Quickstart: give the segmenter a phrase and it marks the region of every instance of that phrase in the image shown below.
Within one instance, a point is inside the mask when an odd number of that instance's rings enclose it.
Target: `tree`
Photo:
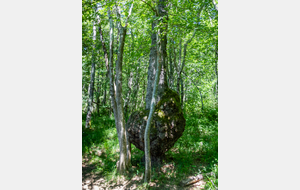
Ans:
[[[96,50],[95,51],[96,39],[96,18],[97,20],[99,19],[96,15],[97,10],[98,12],[98,8],[95,8],[95,19],[93,23],[93,42],[92,59],[91,76],[91,78],[89,88],[89,94],[88,105],[87,110],[86,123],[85,127],[88,128],[90,125],[90,121],[93,108],[92,105],[93,101],[94,89],[95,71],[95,56],[94,54]]]
[[[153,160],[162,160],[165,152],[175,144],[166,145],[162,144],[170,141],[160,139],[163,132],[158,132],[154,136],[151,132],[151,127],[161,127],[165,124],[170,127],[166,122],[159,121],[158,111],[166,111],[165,105],[171,102],[166,100],[164,106],[160,103],[170,92],[176,100],[178,99],[179,107],[175,114],[180,114],[181,123],[171,126],[182,125],[180,130],[184,130],[185,120],[183,114],[184,108],[184,114],[199,113],[213,105],[217,106],[218,84],[218,49],[218,42],[217,5],[215,0],[189,1],[159,0],[155,1],[145,0],[135,2],[133,10],[133,0],[91,1],[83,0],[82,31],[82,91],[83,97],[82,102],[86,128],[96,118],[92,113],[97,111],[97,117],[105,117],[106,111],[113,112],[120,150],[120,155],[118,163],[118,170],[121,174],[130,166],[131,154],[131,143],[141,150],[145,151],[146,168],[145,175],[145,181],[149,181],[151,177],[151,161],[155,165]],[[147,118],[143,124],[139,125],[134,120],[132,116],[139,116],[135,119],[141,121],[142,116]],[[128,132],[127,125],[132,124],[134,131]],[[164,146],[165,150],[154,150],[159,145]],[[134,144],[133,140],[138,140],[139,145]],[[96,30],[97,26],[99,30],[97,37]],[[93,7],[100,7],[95,11]],[[130,38],[126,40],[128,34]],[[135,138],[137,134],[141,136]],[[96,121],[91,127],[95,126]]]
[[[145,140],[145,179],[144,177],[145,182],[149,182],[151,177],[151,167],[150,144],[150,125],[153,119],[153,114],[155,107],[156,103],[162,98],[163,93],[168,87],[167,83],[166,70],[166,63],[165,61],[166,57],[167,37],[166,33],[167,25],[167,12],[165,9],[167,0],[162,0],[157,4],[155,20],[152,24],[152,29],[155,29],[155,26],[157,26],[157,32],[152,34],[151,38],[153,47],[152,45],[150,52],[150,58],[148,72],[148,84],[146,100],[146,109],[150,108],[150,110],[146,126],[144,138]],[[155,80],[153,80],[153,76],[155,73]],[[157,65],[156,70],[154,68],[155,65]],[[149,97],[151,93],[151,102]],[[156,93],[158,95],[156,98]]]
[[[110,32],[109,55],[109,60],[108,57],[107,49],[106,49],[102,30],[99,27],[100,38],[102,42],[102,46],[104,53],[105,61],[109,67],[110,89],[111,101],[115,118],[115,122],[117,130],[119,142],[120,152],[120,156],[119,160],[117,164],[118,171],[122,174],[130,166],[131,154],[131,149],[130,144],[127,137],[125,127],[125,121],[123,105],[123,101],[121,96],[122,94],[122,66],[124,47],[125,40],[127,27],[129,18],[133,7],[133,3],[132,2],[129,12],[128,16],[125,22],[125,26],[122,26],[120,12],[119,8],[116,4],[116,13],[118,16],[118,20],[119,38],[120,38],[116,63],[116,83],[114,82],[113,65],[113,50],[114,36],[113,32],[114,26],[112,17],[110,7],[108,7],[108,14],[110,26]]]
[[[116,12],[119,20],[118,22],[118,26],[120,38],[119,44],[118,53],[116,64],[116,93],[117,115],[117,120],[119,131],[120,156],[120,158],[118,168],[119,172],[122,173],[130,166],[131,154],[131,150],[129,140],[128,140],[125,128],[125,121],[123,105],[122,92],[122,63],[123,59],[124,45],[129,16],[130,17],[133,6],[132,2],[125,24],[125,26],[122,26],[121,20],[120,11],[118,6],[116,6]]]

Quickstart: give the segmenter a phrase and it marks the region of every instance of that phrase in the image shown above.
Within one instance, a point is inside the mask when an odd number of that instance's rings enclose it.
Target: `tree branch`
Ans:
[[[158,15],[158,13],[151,5],[146,2],[142,0],[140,0],[149,6],[155,14],[156,15]]]
[[[185,64],[186,51],[188,43],[190,43],[194,37],[196,32],[197,28],[195,27],[192,37],[189,39],[187,41],[184,45],[184,50],[183,61],[181,65],[181,68],[180,73],[182,72]],[[199,10],[198,14],[197,12],[197,18],[198,20],[197,25],[200,19],[200,16],[202,11],[205,6],[205,4],[203,3]]]
[[[118,8],[117,4],[115,4],[116,10],[116,14],[118,19],[118,23],[119,27],[122,27],[121,19],[119,7]]]
[[[134,2],[135,1],[133,1],[129,11],[128,16],[125,23],[125,29],[127,27],[128,21],[131,14]]]

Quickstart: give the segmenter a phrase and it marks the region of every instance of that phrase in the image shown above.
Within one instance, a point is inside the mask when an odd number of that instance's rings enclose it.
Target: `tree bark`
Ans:
[[[151,174],[151,165],[150,146],[150,125],[153,119],[153,114],[155,107],[156,102],[155,99],[157,93],[156,91],[158,84],[158,79],[160,75],[161,67],[162,63],[161,51],[161,46],[159,41],[158,45],[157,45],[159,50],[157,51],[158,55],[157,54],[158,59],[157,63],[157,71],[155,75],[155,79],[154,86],[152,93],[152,98],[151,102],[150,111],[147,121],[144,138],[145,140],[145,146],[144,144],[145,150],[145,176],[144,181],[145,183],[149,183],[150,182]],[[160,32],[158,32],[157,37],[157,39],[159,39],[158,37],[160,34]]]
[[[159,26],[158,27],[157,33],[152,34],[151,38],[152,42],[151,44],[152,46],[150,52],[150,58],[148,72],[148,81],[146,101],[146,109],[150,109],[149,115],[147,121],[144,137],[145,157],[145,175],[144,182],[149,183],[151,176],[151,166],[150,143],[150,125],[153,118],[153,114],[155,106],[160,100],[164,92],[168,87],[166,74],[167,66],[166,60],[167,54],[166,48],[167,46],[167,34],[166,36],[167,28],[167,21],[168,17],[167,12],[165,9],[167,0],[159,0],[157,6],[157,11],[158,15],[156,15],[158,18],[157,23],[152,23],[152,30],[155,26]],[[155,74],[155,80],[152,79]]]
[[[151,36],[151,44],[150,55],[148,71],[148,81],[147,85],[146,102],[146,109],[150,109],[151,104],[151,100],[153,92],[153,88],[155,76],[157,65],[157,56],[156,39],[156,34],[154,31],[156,25],[154,21],[152,24],[152,30],[153,32]]]
[[[93,109],[93,98],[94,88],[95,70],[95,62],[94,53],[95,49],[96,33],[96,29],[95,22],[94,20],[93,27],[93,43],[92,58],[91,75],[91,79],[89,87],[89,95],[87,111],[86,121],[85,128],[88,128],[90,125],[91,116]]]
[[[173,83],[174,69],[172,61],[172,52],[170,47],[169,52],[169,59],[168,57],[170,70],[169,75],[169,86],[172,90],[173,88]]]
[[[139,89],[139,85],[141,81],[140,80],[139,73],[140,69],[141,61],[140,62],[141,56],[138,60],[137,74],[135,82],[134,92],[133,93],[133,97],[137,97],[137,96]],[[135,108],[136,110],[137,101],[138,100],[134,101],[134,103],[132,107],[131,112],[132,113]]]
[[[114,37],[113,33],[114,27],[111,15],[110,14],[110,9],[109,7],[108,14],[110,25],[110,31],[109,33],[110,37],[109,44],[109,56],[106,48],[102,30],[101,28],[101,24],[99,27],[100,39],[102,43],[103,52],[104,52],[105,63],[108,70],[109,79],[110,83],[110,91],[111,103],[113,110],[114,113],[118,112],[117,111],[115,98],[114,83],[113,63],[113,49]],[[116,113],[115,116],[116,117],[117,117]],[[117,127],[117,122],[116,125]],[[118,126],[117,129],[118,131]]]
[[[98,86],[96,98],[97,103],[96,104],[97,115],[100,116],[100,101],[101,87],[102,84],[100,82],[100,72],[98,72],[98,85],[97,83]],[[103,79],[103,76],[102,77]]]
[[[217,80],[216,82],[215,93],[216,99],[218,102],[218,42],[216,43],[215,56],[216,61],[215,64],[215,72]]]
[[[120,34],[120,41],[119,46],[118,55],[116,63],[116,93],[117,113],[117,118],[118,126],[120,134],[120,140],[119,138],[120,144],[120,153],[119,168],[118,168],[120,173],[123,173],[126,169],[126,143],[125,122],[123,109],[122,88],[122,64],[124,45],[126,33],[126,30],[122,28]]]
[[[131,145],[129,141],[127,133],[125,129],[125,121],[123,105],[122,92],[122,66],[124,47],[125,40],[128,21],[129,17],[130,17],[133,6],[133,3],[130,8],[128,16],[125,23],[125,24],[124,28],[121,23],[121,17],[119,13],[119,9],[116,5],[116,10],[119,21],[118,22],[118,29],[120,34],[119,39],[120,39],[119,43],[118,54],[116,64],[116,93],[117,115],[117,120],[119,131],[120,157],[118,167],[118,171],[121,175],[122,174],[124,173],[126,169],[128,169],[131,164]]]
[[[146,101],[145,95],[146,97],[145,93],[146,85],[146,83],[144,79],[143,81],[144,81],[143,86],[142,90],[143,89],[141,103],[140,102],[140,107],[143,107],[143,105]]]
[[[166,72],[167,68],[166,58],[167,56],[167,34],[166,36],[167,29],[167,25],[168,15],[166,10],[165,9],[167,1],[168,0],[159,0],[159,1],[157,5],[157,11],[159,19],[160,19],[159,23],[159,27],[160,33],[163,35],[159,38],[161,39],[161,43],[162,65],[159,78],[159,83],[158,83],[156,103],[160,101],[161,97],[166,89],[168,88]],[[146,109],[150,109],[151,102],[152,98],[152,93],[154,85],[154,82],[157,65],[157,51],[156,47],[157,41],[157,36],[154,30],[157,24],[153,22],[152,25],[152,30],[153,32],[151,38],[151,42],[150,57],[148,71],[148,82],[147,86],[146,103]]]

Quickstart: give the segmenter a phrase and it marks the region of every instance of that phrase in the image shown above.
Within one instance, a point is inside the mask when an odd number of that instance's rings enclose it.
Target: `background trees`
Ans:
[[[109,89],[108,76],[108,66],[105,62],[105,55],[102,48],[102,42],[109,48],[109,18],[107,14],[108,8],[112,9],[111,14],[113,24],[118,27],[113,34],[114,39],[112,53],[118,55],[118,51],[120,41],[124,40],[122,67],[122,92],[120,95],[122,98],[126,118],[133,111],[145,106],[148,78],[147,74],[149,61],[148,57],[150,52],[151,47],[152,24],[154,20],[154,14],[155,4],[150,1],[136,1],[124,35],[127,35],[126,39],[121,39],[124,31],[117,23],[121,18],[123,23],[128,15],[132,1],[112,1],[111,3],[98,1],[98,2],[83,1],[82,48],[82,73],[83,111],[87,111],[90,92],[92,64],[94,59],[95,65],[95,91],[93,97],[92,107],[97,111],[110,114],[112,113],[112,104],[105,100],[110,97],[108,90]],[[167,58],[168,66],[166,70],[168,78],[168,85],[179,93],[186,111],[198,111],[199,107],[206,106],[217,106],[218,82],[217,67],[218,21],[218,16],[216,8],[212,1],[184,1],[180,2],[174,1],[168,1],[166,8],[168,12],[167,29]],[[103,41],[100,40],[100,34],[96,34],[96,39],[93,40],[93,24],[96,23],[97,28],[101,27],[103,34]],[[96,22],[95,9],[97,2],[99,7],[97,14],[101,22]],[[116,3],[120,8],[120,19],[116,12]],[[116,61],[117,57],[112,57],[113,61]],[[115,73],[115,67],[111,69]],[[193,106],[198,109],[190,109]],[[192,104],[187,102],[195,102]]]
[[[122,174],[130,166],[131,154],[131,149],[124,129],[125,123],[132,112],[141,109],[150,109],[157,59],[156,44],[158,27],[161,27],[161,54],[163,54],[162,65],[162,71],[165,83],[159,83],[158,86],[166,85],[179,93],[182,108],[186,118],[208,114],[214,120],[216,119],[218,100],[218,17],[217,2],[207,0],[191,1],[187,0],[181,1],[170,0],[166,1],[160,0],[156,1],[144,0],[139,1],[127,0],[95,1],[89,1],[83,0],[82,6],[82,107],[85,129],[94,130],[102,124],[97,124],[98,118],[114,118],[114,123],[117,131],[119,146],[119,162],[117,166]],[[158,95],[163,87],[158,87]],[[164,24],[163,28],[160,24]]]

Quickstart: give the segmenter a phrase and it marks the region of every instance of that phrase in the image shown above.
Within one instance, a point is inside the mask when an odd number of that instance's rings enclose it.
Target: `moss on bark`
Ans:
[[[161,161],[167,151],[174,146],[175,142],[181,137],[184,131],[185,127],[185,120],[180,106],[180,102],[179,95],[175,92],[168,88],[164,93],[160,101],[157,103],[151,124],[150,129],[150,149],[151,159],[154,161]],[[130,142],[136,146],[140,150],[144,151],[144,134],[147,121],[149,113],[149,110],[141,110],[133,113],[129,118],[126,125],[126,129],[128,132]]]

